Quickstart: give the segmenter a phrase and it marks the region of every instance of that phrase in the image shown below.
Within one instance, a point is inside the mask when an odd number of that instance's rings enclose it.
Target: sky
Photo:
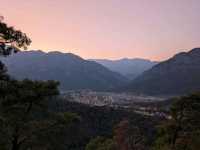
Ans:
[[[29,49],[48,51],[58,51],[74,53],[84,58],[97,58],[118,59],[126,57],[127,58],[144,58],[154,60],[164,60],[181,51],[187,51],[196,47],[200,47],[200,16],[199,12],[200,8],[200,0],[0,0],[0,15],[4,16],[4,21],[10,25],[25,32],[32,39],[32,43]]]

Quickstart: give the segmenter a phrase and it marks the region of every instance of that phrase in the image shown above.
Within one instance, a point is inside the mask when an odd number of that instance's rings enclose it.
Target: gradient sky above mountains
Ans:
[[[53,50],[57,50],[65,52],[71,52],[86,58],[103,58],[116,59],[124,57],[137,57],[148,58],[154,60],[162,60],[167,58],[180,51],[189,50],[200,45],[200,21],[199,16],[200,4],[200,0],[0,0],[0,14],[4,16],[7,23],[16,27],[29,35],[33,41],[30,49],[39,49],[47,51]]]

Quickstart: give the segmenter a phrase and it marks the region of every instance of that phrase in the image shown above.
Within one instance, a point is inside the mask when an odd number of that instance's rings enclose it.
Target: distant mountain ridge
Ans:
[[[135,58],[131,59],[127,58],[123,58],[123,59],[116,60],[100,59],[91,59],[94,61],[101,64],[106,67],[115,72],[117,72],[125,76],[130,79],[134,79],[145,71],[148,70],[158,63],[158,62],[151,61],[146,59]]]
[[[125,88],[123,88],[127,91],[130,91],[138,93],[143,93],[153,95],[157,94],[158,95],[177,95],[186,94],[191,92],[198,91],[200,90],[200,48],[195,48],[188,52],[182,52],[177,54],[173,57],[167,60],[156,65],[149,70],[145,72],[134,80]]]
[[[20,79],[29,78],[35,80],[56,80],[60,82],[62,86],[60,86],[62,90],[72,90],[83,89],[102,90],[106,90],[111,89],[124,84],[128,81],[126,78],[118,73],[113,72],[101,65],[95,62],[85,60],[78,56],[71,53],[51,52],[47,53],[40,51],[23,51],[25,52],[20,52],[16,54],[6,58],[0,58],[6,65],[8,69],[8,73],[15,78]]]

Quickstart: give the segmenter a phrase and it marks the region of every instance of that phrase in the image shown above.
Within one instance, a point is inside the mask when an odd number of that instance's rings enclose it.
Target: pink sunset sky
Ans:
[[[20,29],[27,34],[33,41],[29,49],[39,49],[45,51],[53,51],[72,52],[84,58],[100,58],[117,59],[125,57],[132,58],[138,57],[151,59],[152,60],[164,60],[181,51],[187,51],[195,47],[200,47],[200,12],[200,0],[0,0],[0,15],[4,16],[4,21],[18,29]]]

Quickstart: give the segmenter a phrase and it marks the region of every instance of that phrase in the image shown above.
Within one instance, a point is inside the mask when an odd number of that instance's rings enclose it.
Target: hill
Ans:
[[[124,84],[128,81],[126,78],[119,74],[111,71],[103,66],[93,61],[89,61],[85,60],[78,56],[71,53],[51,52],[47,53],[40,51],[27,51],[23,52],[20,52],[16,54],[6,58],[0,58],[6,65],[8,69],[8,73],[13,77],[18,79],[22,79],[27,78],[35,80],[58,80],[61,84],[60,88],[63,90],[91,89],[94,90],[107,90]]]
[[[200,48],[196,48],[188,52],[183,52],[176,55],[168,60],[165,61],[158,64],[151,69],[145,72],[134,80],[125,88],[124,89],[128,91],[132,91],[132,92],[149,94],[153,95],[157,94],[162,95],[177,95],[191,93],[192,91],[196,91],[200,90]]]
[[[99,59],[95,59],[92,61],[96,61],[96,62],[101,64],[106,67],[115,72],[117,72],[125,76],[130,79],[134,79],[138,76],[142,74],[144,71],[148,70],[153,67],[153,66],[157,64],[157,62],[155,62],[145,59],[141,59],[137,58],[133,59],[124,58],[124,59],[117,60]]]

